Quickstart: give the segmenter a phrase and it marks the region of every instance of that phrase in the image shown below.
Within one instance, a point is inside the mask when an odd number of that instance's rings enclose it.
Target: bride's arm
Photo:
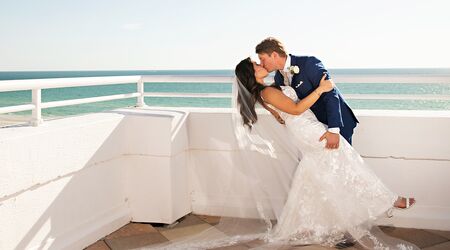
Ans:
[[[275,88],[268,87],[263,90],[261,94],[264,100],[278,109],[289,114],[298,115],[304,112],[312,106],[320,97],[322,93],[330,91],[334,88],[334,83],[331,81],[326,81],[325,79],[326,75],[324,75],[321,80],[319,86],[311,93],[306,97],[296,103],[291,99],[285,95],[279,90]]]

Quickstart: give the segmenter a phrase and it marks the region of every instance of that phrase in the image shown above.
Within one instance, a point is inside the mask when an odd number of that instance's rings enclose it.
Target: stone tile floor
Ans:
[[[154,224],[144,223],[129,223],[116,231],[106,236],[85,249],[89,250],[122,250],[142,247],[164,242],[184,236],[190,235],[203,230],[214,225],[219,221],[219,217],[189,214],[181,219],[178,224],[172,227],[165,227]],[[419,229],[399,228],[387,227],[380,228],[387,234],[413,243],[423,249],[430,250],[446,250],[450,249],[450,231],[425,230]],[[215,249],[228,250],[235,250],[248,249],[259,244],[256,241],[234,246]],[[333,249],[319,246],[303,246],[301,247],[294,247],[289,249],[315,250],[326,249]],[[350,250],[355,248],[345,248]]]

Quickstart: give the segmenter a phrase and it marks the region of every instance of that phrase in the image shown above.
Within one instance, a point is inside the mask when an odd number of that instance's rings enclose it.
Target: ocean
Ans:
[[[217,76],[233,76],[233,70],[128,70],[126,71],[26,71],[0,72],[0,80],[52,78],[98,76],[143,75],[194,75]],[[416,95],[450,95],[450,81],[440,83],[429,83],[425,82],[409,83],[356,83],[336,82],[337,86],[343,95],[350,94],[375,94]],[[126,84],[103,86],[75,87],[55,89],[48,89],[42,90],[42,102],[83,98],[116,94],[131,93],[136,91],[136,84]],[[419,110],[450,110],[450,100],[346,100],[353,109]],[[136,97],[131,99],[117,100],[63,107],[44,109],[43,114],[44,118],[58,117],[72,115],[102,111],[135,105]],[[196,83],[145,83],[145,92],[166,92],[231,93],[231,84],[215,83]],[[422,75],[450,77],[450,69],[330,69],[330,75],[352,75],[364,77],[364,75],[396,76],[407,75]],[[146,105],[153,106],[182,107],[230,107],[230,98],[183,98],[145,97]],[[0,107],[31,103],[31,91],[0,92]],[[16,115],[28,115],[32,111],[13,113]]]

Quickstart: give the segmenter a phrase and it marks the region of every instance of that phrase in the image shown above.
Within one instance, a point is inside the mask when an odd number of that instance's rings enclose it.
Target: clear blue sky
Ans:
[[[319,0],[311,1],[294,0],[288,1],[268,0],[179,0],[130,0],[126,1],[104,0],[27,0],[0,0],[0,71],[17,70],[101,70],[134,69],[231,69],[242,58],[253,54],[255,45],[267,36],[274,36],[283,41],[289,53],[300,55],[316,55],[330,68],[450,67],[450,0],[381,0],[375,1],[353,0]]]

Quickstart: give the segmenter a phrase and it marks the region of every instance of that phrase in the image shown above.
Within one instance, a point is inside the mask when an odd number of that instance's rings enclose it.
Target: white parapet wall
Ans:
[[[125,109],[48,121],[38,127],[20,126],[0,129],[0,236],[0,249],[81,249],[131,221],[171,223],[190,212],[230,216],[255,216],[243,208],[233,206],[233,200],[222,195],[231,169],[240,167],[240,162],[235,155],[237,147],[232,128],[230,109],[175,108],[143,108],[139,109]],[[450,197],[447,193],[450,188],[448,180],[450,173],[450,112],[386,111],[360,111],[356,113],[361,123],[355,131],[354,145],[377,174],[392,190],[401,195],[417,197],[418,204],[409,210],[396,212],[393,219],[380,220],[380,224],[391,224],[398,226],[450,230]],[[249,195],[237,185],[232,188],[239,200],[249,199]],[[260,118],[273,122],[273,118],[264,113]],[[227,202],[228,207],[216,207]]]
[[[450,186],[448,179],[450,175],[450,111],[392,111],[358,110],[356,113],[360,122],[355,131],[353,139],[354,145],[369,165],[389,188],[400,195],[417,198],[417,205],[406,211],[394,211],[394,217],[390,219],[379,219],[380,224],[402,227],[422,228],[450,230],[450,197],[448,193]],[[229,110],[217,110],[197,109],[189,114],[189,144],[191,155],[190,174],[193,211],[197,213],[208,213],[212,215],[247,216],[258,216],[253,214],[247,214],[242,208],[233,207],[232,199],[224,203],[224,198],[220,194],[224,192],[221,184],[228,182],[226,178],[234,178],[227,174],[234,168],[239,168],[238,158],[235,156],[237,147],[232,131]],[[237,204],[244,204],[246,199],[250,199],[251,195],[245,196],[236,183],[236,197],[241,197]],[[215,204],[228,204],[228,208],[219,207]],[[264,115],[259,119],[273,119]]]
[[[450,197],[448,193],[450,189],[450,111],[358,111],[357,114],[360,119],[361,123],[355,134],[354,146],[370,165],[373,169],[392,190],[403,196],[417,198],[417,206],[405,211],[394,210],[394,218],[380,220],[380,224],[391,224],[402,227],[450,230]]]
[[[107,113],[100,113],[49,121],[38,127],[23,126],[0,129],[0,235],[0,249],[81,249],[132,221],[171,223],[190,212],[187,178],[187,132],[185,124],[187,113],[172,111],[118,110]]]

